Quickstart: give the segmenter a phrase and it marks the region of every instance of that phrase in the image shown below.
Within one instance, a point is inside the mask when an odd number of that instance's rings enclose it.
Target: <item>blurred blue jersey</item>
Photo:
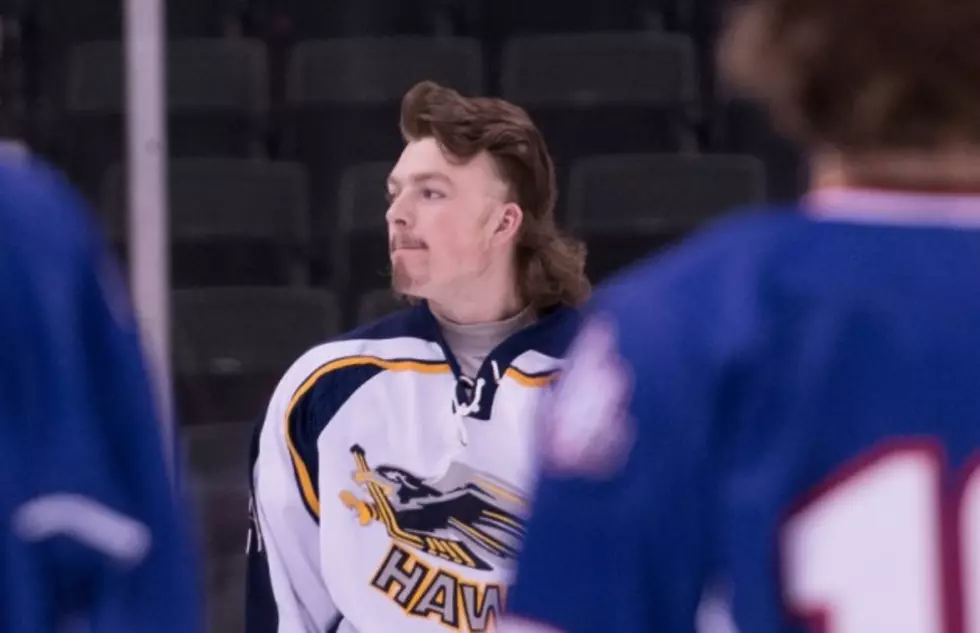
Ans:
[[[156,415],[132,317],[116,272],[74,195],[60,178],[38,164],[0,165],[0,503],[0,629],[6,633],[72,631],[116,633],[198,631],[197,584],[193,574],[191,547],[168,481]]]
[[[728,220],[619,279],[602,292],[569,357],[569,370],[543,409],[540,448],[542,473],[510,606],[513,614],[563,632],[688,633],[720,603],[725,621],[744,633],[827,632],[952,633],[980,630],[980,199],[837,191],[798,209],[750,213]]]

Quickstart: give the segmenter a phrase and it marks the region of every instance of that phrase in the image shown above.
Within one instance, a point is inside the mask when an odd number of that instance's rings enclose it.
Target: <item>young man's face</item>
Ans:
[[[478,283],[482,275],[501,257],[508,256],[507,242],[513,238],[512,232],[499,230],[508,205],[506,201],[507,187],[497,174],[490,157],[483,152],[465,164],[454,164],[447,159],[435,139],[425,138],[408,143],[388,179],[389,208],[386,214],[394,287],[397,292],[412,296],[443,301],[451,298],[468,284]]]

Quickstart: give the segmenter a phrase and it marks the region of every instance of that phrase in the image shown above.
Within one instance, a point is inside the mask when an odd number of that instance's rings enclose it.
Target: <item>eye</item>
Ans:
[[[446,196],[441,192],[431,188],[422,188],[421,193],[423,199],[430,200],[435,200],[444,198]]]
[[[391,190],[386,190],[385,193],[385,198],[389,204],[390,205],[397,196],[397,193],[396,193]]]

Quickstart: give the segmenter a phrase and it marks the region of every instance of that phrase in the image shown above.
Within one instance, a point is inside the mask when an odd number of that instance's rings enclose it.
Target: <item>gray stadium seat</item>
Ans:
[[[225,485],[217,482],[193,481],[189,487],[196,499],[209,557],[220,558],[244,553],[247,538],[249,490],[248,483],[248,468],[240,472],[239,481],[232,485]]]
[[[565,167],[582,156],[594,154],[674,150],[693,145],[695,141],[690,124],[697,98],[694,46],[685,35],[658,33],[600,33],[595,34],[542,36],[513,38],[505,45],[502,84],[503,96],[528,109],[542,132],[557,163]]]
[[[255,425],[246,423],[192,425],[181,429],[189,467],[188,487],[197,508],[199,538],[204,550],[207,630],[213,633],[243,631],[244,597],[244,553],[248,530],[249,450]]]
[[[568,224],[573,232],[586,239],[589,245],[588,267],[593,279],[599,279],[648,252],[675,240],[709,220],[737,206],[765,200],[765,173],[761,163],[751,156],[699,155],[608,155],[579,160],[572,168],[569,193]]]
[[[233,542],[241,547],[236,555],[217,557],[209,556],[206,565],[207,578],[206,595],[206,630],[210,633],[239,633],[245,630],[245,591],[247,562],[242,552],[245,546],[237,540]],[[240,513],[235,517],[241,525],[247,523]]]
[[[169,201],[172,245],[172,279],[176,287],[218,285],[258,285],[303,284],[309,269],[309,229],[308,180],[305,168],[295,163],[220,159],[176,159],[169,165]],[[109,170],[103,183],[100,207],[113,243],[125,242],[128,209],[124,171],[118,164]]]
[[[219,40],[195,39],[170,42],[167,49],[169,132],[168,151],[174,157],[253,156],[263,153],[263,132],[268,107],[266,54],[261,42],[249,40]],[[120,161],[124,153],[123,118],[124,76],[121,44],[117,42],[93,42],[73,48],[69,62],[67,119],[62,141],[69,172],[89,194],[96,195],[104,171],[110,164]]]
[[[315,214],[324,224],[314,228],[321,237],[332,228],[333,217],[326,212],[333,208],[340,171],[348,165],[371,160],[394,160],[403,148],[397,121],[400,103],[406,91],[418,81],[430,79],[468,93],[482,93],[484,86],[481,51],[477,41],[461,38],[394,37],[390,38],[359,38],[306,41],[297,46],[290,61],[287,77],[287,100],[289,113],[284,142],[284,155],[307,164],[312,176]]]
[[[802,149],[778,132],[763,109],[754,104],[735,99],[724,103],[720,110],[722,140],[719,145],[722,152],[750,154],[760,159],[765,164],[768,181],[768,197],[770,201],[788,203],[796,200],[808,187],[808,167]]]
[[[168,37],[175,38],[210,37],[229,34],[229,27],[234,26],[239,29],[247,10],[248,0],[168,0],[166,4]]]
[[[266,23],[274,23],[278,35],[299,40],[311,38],[366,36],[424,35],[433,32],[433,10],[439,0],[332,0],[328,2],[321,0],[253,0],[253,10]]]
[[[404,300],[399,298],[389,289],[378,289],[368,292],[361,296],[358,306],[357,323],[361,325],[375,321],[393,312],[407,308],[409,304]]]
[[[388,207],[386,196],[386,179],[395,163],[388,161],[364,163],[347,168],[341,175],[337,205],[337,230],[332,233],[331,249],[334,254],[334,288],[343,288],[354,292],[386,286],[390,284],[387,226],[385,215]]]
[[[203,545],[204,555],[203,559],[204,583],[207,630],[212,633],[230,633],[244,630],[245,551],[249,529],[248,511],[249,497],[247,471],[241,470],[238,486],[223,486],[208,482],[193,482],[190,487],[197,509],[199,542]]]
[[[199,482],[203,485],[212,486],[244,487],[247,483],[246,474],[248,468],[250,444],[255,426],[249,420],[236,423],[190,425],[181,429],[181,436],[185,449],[187,464],[192,481]]]
[[[341,325],[340,308],[333,294],[325,291],[285,288],[214,288],[176,291],[173,300],[174,362],[181,421],[192,423],[253,420],[262,415],[275,385],[285,370],[305,351],[337,334]]]
[[[65,113],[70,48],[80,43],[121,39],[125,0],[15,0],[20,7],[20,27],[15,38],[4,37],[4,54],[17,50],[24,65],[24,72],[12,73],[4,69],[4,81],[14,79],[8,75],[23,76],[22,92],[27,100],[30,114],[32,144],[45,150],[54,149],[62,140],[63,129],[60,123]],[[167,19],[166,32],[168,38],[208,37],[236,31],[240,26],[247,0],[168,0],[163,3]]]
[[[570,2],[566,0],[537,0],[533,2],[524,2],[520,0],[500,0],[493,2],[479,2],[479,18],[486,35],[492,39],[517,35],[630,30],[641,26],[641,13],[644,3],[638,0],[605,0],[601,2]]]
[[[73,43],[120,38],[124,16],[124,0],[86,0],[82,2],[75,0],[19,0],[24,12],[33,15],[46,41]],[[226,18],[240,16],[245,9],[248,0],[167,0],[163,5],[166,10],[167,32],[170,37],[203,37],[220,35]]]
[[[167,87],[168,105],[171,112],[219,111],[256,116],[264,114],[267,108],[265,51],[261,42],[244,39],[188,39],[170,42],[167,47],[168,83]],[[77,114],[122,111],[124,78],[121,43],[117,41],[102,41],[83,44],[74,48],[71,55],[68,100],[69,112]]]
[[[207,560],[207,585],[206,604],[207,630],[211,633],[239,633],[245,630],[245,591],[247,562],[245,557],[239,553],[236,555]],[[243,522],[239,516],[239,523]]]
[[[479,66],[481,52],[477,41],[463,38],[391,37],[387,38],[346,38],[304,41],[297,46],[290,64],[288,80],[290,103],[294,105],[351,104],[373,105],[383,103],[398,103],[405,91],[418,81],[428,79],[449,85],[465,92],[478,92],[484,87]]]

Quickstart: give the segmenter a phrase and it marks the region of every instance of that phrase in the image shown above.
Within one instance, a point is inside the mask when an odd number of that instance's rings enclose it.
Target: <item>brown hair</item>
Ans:
[[[519,288],[524,299],[537,310],[558,304],[579,305],[589,297],[591,286],[584,272],[586,250],[584,244],[561,233],[556,225],[554,211],[556,199],[555,170],[542,136],[523,109],[500,99],[462,96],[456,91],[425,80],[409,90],[402,101],[400,128],[405,142],[432,137],[451,157],[466,162],[485,150],[489,154],[510,190],[511,201],[522,207],[523,215],[516,246]]]
[[[950,143],[980,143],[980,2],[965,0],[745,0],[736,6],[719,50],[721,68],[735,88],[742,89],[768,107],[777,125],[790,135],[812,147],[829,146],[845,153],[891,150],[934,150]]]

